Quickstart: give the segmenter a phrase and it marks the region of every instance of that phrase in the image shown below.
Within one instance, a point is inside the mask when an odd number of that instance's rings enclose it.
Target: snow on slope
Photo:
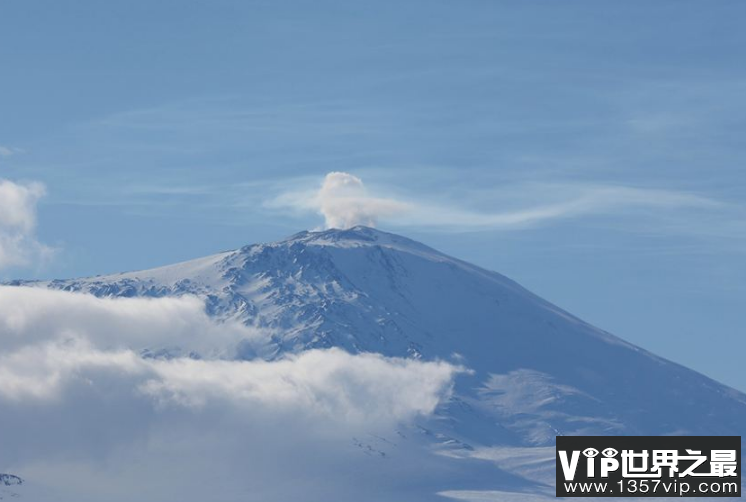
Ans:
[[[551,444],[556,434],[746,434],[746,396],[699,374],[651,354],[586,323],[538,297],[506,277],[453,258],[407,238],[363,227],[350,229],[300,233],[280,242],[251,246],[163,268],[82,279],[32,283],[36,286],[91,293],[98,296],[162,296],[192,294],[204,299],[208,313],[220,319],[235,319],[267,331],[264,346],[239,347],[238,356],[271,358],[312,348],[340,347],[351,352],[370,351],[387,355],[434,359],[457,359],[476,372],[458,382],[458,395],[440,412],[451,436],[468,443]]]

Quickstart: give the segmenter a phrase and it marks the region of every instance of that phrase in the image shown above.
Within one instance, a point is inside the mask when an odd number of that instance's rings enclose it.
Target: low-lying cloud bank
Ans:
[[[32,287],[0,287],[0,336],[6,349],[54,340],[83,339],[94,347],[104,350],[123,349],[165,349],[177,347],[187,354],[192,351],[211,358],[232,358],[232,346],[244,340],[255,341],[266,335],[237,323],[215,324],[206,313],[203,301],[198,298],[188,296],[164,298],[100,298],[87,294]]]
[[[22,475],[57,500],[128,500],[137,494],[137,485],[155,486],[149,500],[203,500],[242,500],[251,492],[256,500],[279,500],[302,495],[301,485],[283,488],[283,480],[289,476],[314,484],[311,478],[343,471],[364,457],[351,439],[375,434],[396,437],[396,428],[432,413],[440,401],[449,394],[454,377],[464,369],[445,362],[423,362],[368,354],[352,355],[336,349],[309,351],[275,361],[237,361],[230,349],[245,340],[267,336],[240,325],[216,325],[205,315],[203,303],[196,298],[146,299],[100,299],[90,295],[33,288],[0,286],[0,341],[5,349],[0,356],[0,430],[11,432],[4,435],[0,471]],[[194,355],[162,358],[143,355],[143,348],[180,345],[174,353]],[[218,476],[221,484],[208,489],[198,481],[201,476]],[[329,491],[334,484],[325,485],[323,498],[354,489],[345,482],[341,492]]]
[[[460,369],[446,362],[423,362],[371,354],[352,355],[337,349],[309,351],[272,362],[235,360],[231,347],[266,335],[239,324],[216,324],[205,314],[203,303],[194,297],[152,299],[98,298],[91,295],[25,287],[0,287],[0,339],[5,350],[0,357],[0,398],[19,401],[57,399],[69,387],[82,383],[95,389],[98,376],[105,374],[107,379],[124,378],[132,380],[134,394],[151,397],[159,405],[169,404],[190,408],[204,406],[212,400],[221,400],[243,409],[258,406],[320,415],[349,424],[377,421],[393,422],[432,412],[441,397],[447,393],[451,380]],[[187,353],[193,356],[160,358],[144,356],[151,347],[172,347],[177,354]]]

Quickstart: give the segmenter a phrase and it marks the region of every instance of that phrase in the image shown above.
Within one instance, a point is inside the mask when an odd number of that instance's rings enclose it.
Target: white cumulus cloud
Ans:
[[[23,183],[17,183],[7,180],[0,179],[0,269],[12,266],[26,266],[46,259],[52,254],[52,249],[38,241],[35,235],[36,223],[37,203],[46,193],[43,185],[37,182]]]

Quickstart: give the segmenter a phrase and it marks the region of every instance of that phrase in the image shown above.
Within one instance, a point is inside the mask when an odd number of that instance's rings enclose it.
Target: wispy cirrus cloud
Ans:
[[[5,157],[10,157],[19,154],[25,153],[25,150],[15,147],[4,145],[0,145],[0,158]]]

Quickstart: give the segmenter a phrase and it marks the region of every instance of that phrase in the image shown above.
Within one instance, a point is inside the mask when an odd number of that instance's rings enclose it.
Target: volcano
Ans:
[[[591,325],[535,295],[504,276],[451,257],[405,237],[365,227],[301,233],[277,242],[251,245],[203,258],[150,270],[79,279],[15,283],[24,285],[90,293],[100,297],[155,297],[193,295],[203,299],[207,313],[221,322],[236,321],[258,328],[266,335],[259,342],[245,343],[233,348],[234,358],[271,360],[310,349],[336,347],[352,353],[375,352],[388,356],[455,361],[472,371],[458,380],[452,399],[440,407],[434,429],[425,429],[444,443],[467,449],[476,445],[551,446],[558,435],[746,435],[746,395],[702,375],[655,355]],[[180,347],[139,347],[146,352],[162,356],[179,353]]]

